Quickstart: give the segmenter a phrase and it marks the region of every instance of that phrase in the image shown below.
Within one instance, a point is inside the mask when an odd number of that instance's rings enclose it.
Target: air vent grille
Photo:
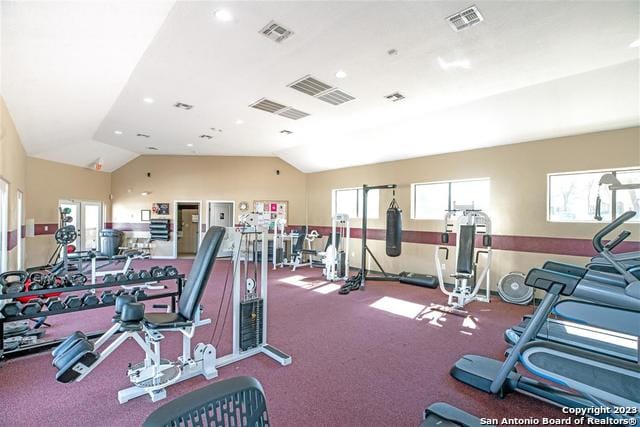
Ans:
[[[327,102],[334,105],[339,105],[344,103],[355,99],[354,97],[338,89],[336,89],[331,91],[317,97],[317,98]]]
[[[262,28],[259,32],[268,38],[278,43],[280,43],[294,34],[291,30],[289,30],[281,25],[272,20],[266,26]]]
[[[286,130],[281,130],[280,133],[285,135],[289,135],[293,133],[292,131],[288,130],[284,129]]]
[[[209,140],[213,138],[211,135],[205,134],[203,134],[199,136],[199,138],[204,139],[209,139]]]
[[[140,137],[149,138],[150,136],[151,135],[141,133],[137,133],[137,136]]]
[[[273,113],[288,107],[284,105],[264,98],[251,105],[251,107],[268,112]]]
[[[145,148],[152,151],[157,151],[158,149],[157,147],[149,146]]]
[[[312,77],[307,76],[289,85],[292,88],[309,95],[314,96],[333,88],[331,86],[316,79]]]
[[[298,91],[334,105],[339,105],[355,99],[354,97],[341,90],[319,80],[311,76],[306,76],[288,85],[289,87]]]
[[[405,99],[405,96],[398,92],[396,92],[389,95],[385,96],[385,98],[394,102],[401,101],[399,100]]]
[[[472,6],[446,18],[452,28],[457,32],[472,26],[480,22],[484,19],[479,11],[476,6]]]
[[[250,107],[258,109],[267,112],[275,114],[292,119],[297,120],[310,115],[307,113],[296,109],[265,98],[263,98],[250,105]]]
[[[297,120],[305,117],[309,115],[309,114],[299,110],[292,108],[288,108],[286,109],[281,111],[277,113],[278,115],[289,118],[295,120]]]
[[[193,105],[188,104],[180,102],[176,102],[174,105],[174,107],[180,108],[185,110],[189,110],[193,108]]]

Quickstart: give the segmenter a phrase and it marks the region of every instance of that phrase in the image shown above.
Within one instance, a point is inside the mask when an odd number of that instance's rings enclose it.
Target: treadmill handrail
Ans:
[[[595,234],[592,240],[594,248],[597,252],[602,253],[605,249],[602,240],[605,236],[632,218],[635,217],[636,213],[635,211],[627,211],[609,224],[604,227],[599,231]]]

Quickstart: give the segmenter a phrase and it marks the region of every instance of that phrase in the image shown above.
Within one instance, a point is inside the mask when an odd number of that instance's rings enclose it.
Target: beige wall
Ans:
[[[140,156],[112,173],[113,212],[113,223],[140,223],[140,209],[150,209],[153,202],[170,202],[172,216],[175,201],[199,201],[205,206],[207,200],[236,201],[236,219],[239,201],[247,201],[251,207],[254,200],[287,200],[289,205],[288,221],[292,224],[304,223],[306,218],[305,175],[281,160],[273,157],[149,156]],[[154,256],[171,256],[173,252],[173,242],[154,242],[152,252]],[[147,197],[140,194],[145,191],[151,192]],[[207,216],[207,211],[202,211],[203,221]],[[151,177],[147,177],[147,173],[151,173]],[[281,171],[278,176],[276,170]]]
[[[410,183],[489,177],[491,181],[490,210],[494,234],[509,235],[590,238],[602,224],[549,223],[546,219],[547,173],[636,166],[640,165],[640,128],[632,128],[461,152],[309,174],[307,180],[308,220],[310,225],[329,225],[331,213],[331,190],[337,188],[358,187],[365,183],[371,185],[394,183],[398,185],[396,198],[403,210],[403,230],[442,231],[442,221],[410,220],[411,201]],[[374,241],[370,244],[383,266],[393,272],[406,270],[433,274],[435,270],[434,245],[403,244],[403,255],[397,258],[389,258],[384,255],[384,242]],[[549,258],[563,259],[554,255],[533,254],[518,252],[494,251],[494,284],[501,275],[511,271],[525,271]],[[391,199],[391,192],[385,190],[381,195],[379,220],[370,220],[369,227],[384,228],[384,212]],[[359,265],[359,239],[354,239],[352,264]],[[584,263],[584,259],[577,257],[563,257],[568,262]],[[640,227],[634,226],[634,240],[638,240]],[[360,226],[359,221],[354,221],[351,226]]]
[[[10,114],[6,106],[4,99],[0,95],[0,177],[9,183],[9,191],[8,198],[9,204],[8,231],[15,231],[17,228],[17,192],[21,191],[26,194],[26,165],[27,157]],[[17,255],[18,249],[16,247],[9,251],[8,264],[8,270],[17,269]],[[24,225],[24,215],[22,221]]]
[[[96,201],[103,203],[103,222],[109,222],[111,218],[111,203],[110,199],[111,187],[111,173],[94,171],[90,169],[53,162],[28,156],[26,164],[28,190],[26,199],[27,209],[27,218],[34,219],[36,224],[58,224],[58,218],[57,208],[60,200]],[[53,236],[49,234],[27,238],[27,266],[40,265],[47,261],[56,246]]]

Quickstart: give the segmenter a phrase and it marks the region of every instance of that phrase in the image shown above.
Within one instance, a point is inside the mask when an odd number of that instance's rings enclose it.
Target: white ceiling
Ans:
[[[465,2],[177,2],[111,2],[2,2],[2,91],[29,154],[84,166],[102,156],[105,170],[114,170],[138,154],[275,155],[306,172],[566,135],[639,125],[638,51],[628,45],[640,37],[640,4],[636,1],[568,2],[476,1],[486,21],[461,32],[454,32],[443,18],[469,5]],[[289,83],[309,74],[346,91],[357,99],[337,107],[286,87]],[[263,97],[303,110],[311,116],[295,121],[247,107]],[[272,18],[296,33],[280,45],[257,33]],[[450,61],[468,60],[471,68],[442,70],[437,58]],[[212,17],[213,10],[229,9],[235,21],[223,24]],[[394,104],[383,97],[398,90],[407,98]],[[189,112],[172,106],[177,101],[195,105]],[[337,69],[348,71],[345,80],[334,77]],[[213,134],[213,140],[198,139],[200,134]],[[295,132],[287,137],[278,132],[284,128]],[[144,96],[156,99],[152,105],[143,102]],[[397,56],[386,55],[391,48],[398,50]]]

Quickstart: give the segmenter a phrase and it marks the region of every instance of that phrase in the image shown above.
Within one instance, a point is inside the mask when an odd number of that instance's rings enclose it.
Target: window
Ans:
[[[7,271],[8,265],[8,183],[5,181],[0,179],[0,273]]]
[[[23,194],[21,191],[17,191],[17,198],[16,213],[17,219],[16,223],[17,231],[17,269],[21,271],[24,267],[24,258],[23,235],[22,231],[23,225],[23,214],[24,210],[23,203]]]
[[[586,172],[548,174],[548,221],[555,222],[595,222],[596,201],[599,193],[601,199],[600,214],[604,221],[608,221],[629,210],[640,211],[640,189],[623,189],[615,191],[609,191],[609,184],[599,185],[600,180],[604,175],[611,174],[622,184],[640,184],[640,169],[629,169],[625,170],[584,171]],[[637,216],[634,221],[640,221]]]
[[[338,214],[346,214],[351,218],[362,218],[363,196],[362,188],[349,188],[347,189],[336,189],[332,191],[332,216]],[[367,216],[370,220],[379,218],[379,190],[368,190]]]
[[[428,183],[420,183],[412,184],[412,204],[411,219],[443,219],[446,211],[454,208],[454,206],[468,205],[472,205],[477,209],[487,210],[489,208],[490,180],[487,178],[470,180]]]

